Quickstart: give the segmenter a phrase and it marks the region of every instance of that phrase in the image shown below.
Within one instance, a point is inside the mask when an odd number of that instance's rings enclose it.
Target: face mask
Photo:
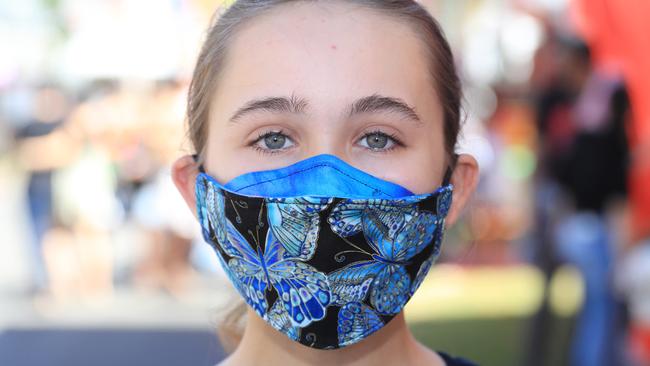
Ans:
[[[204,238],[215,250],[223,268],[237,291],[262,319],[291,339],[307,346],[322,349],[338,348],[357,343],[383,327],[401,310],[417,289],[439,254],[444,230],[444,220],[451,205],[452,185],[448,183],[451,171],[447,171],[444,184],[432,193],[416,195],[403,187],[368,174],[331,155],[318,155],[283,168],[244,174],[223,185],[202,171],[196,179],[197,210]]]

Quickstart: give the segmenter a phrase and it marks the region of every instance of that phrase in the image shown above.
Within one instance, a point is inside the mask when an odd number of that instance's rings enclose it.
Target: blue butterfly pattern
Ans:
[[[301,328],[294,326],[288,313],[284,307],[281,301],[277,300],[265,316],[269,324],[279,331],[287,335],[291,339],[296,341],[300,339],[301,332]]]
[[[213,228],[216,238],[219,243],[224,242],[226,239],[225,227],[226,229],[225,204],[225,200],[222,194],[220,194],[214,186],[210,184],[205,184],[197,184],[197,202],[199,202],[199,218],[202,222],[202,226],[204,233],[204,237],[209,237],[209,233],[206,231],[208,227],[208,222],[212,223],[211,227]],[[206,197],[204,202],[201,197]]]
[[[344,306],[340,310],[353,303],[361,303],[369,294],[371,307],[365,305],[356,312],[339,312],[339,341],[353,339],[361,334],[373,333],[373,326],[363,319],[379,319],[378,315],[392,315],[399,312],[422,281],[438,254],[444,221],[431,212],[419,211],[416,206],[417,197],[389,202],[381,199],[366,200],[343,200],[331,211],[328,221],[333,231],[343,238],[362,232],[372,251],[367,253],[369,259],[354,262],[341,269],[328,274],[332,293],[332,303]],[[410,279],[405,267],[413,257],[434,241],[434,252],[420,268],[414,280]],[[438,201],[438,213],[447,214],[450,192],[443,190]],[[342,324],[356,323],[355,330]],[[348,318],[351,313],[353,318]]]
[[[319,198],[313,197],[301,197],[297,198],[269,198],[265,199],[267,206],[267,216],[270,227],[275,237],[282,243],[287,255],[305,261],[311,259],[314,253],[318,236],[320,224],[320,217],[319,213],[331,204],[332,199]]]
[[[338,322],[337,329],[339,346],[343,346],[355,343],[359,340],[362,339],[378,330],[383,326],[383,322],[379,316],[368,306],[358,302],[352,302],[341,307],[338,314]]]
[[[267,229],[264,249],[254,249],[251,245],[225,216],[224,212],[217,212],[224,208],[223,195],[215,190],[213,199],[206,199],[207,207],[200,210],[202,217],[206,213],[217,238],[220,247],[230,258],[227,262],[220,256],[222,263],[231,280],[250,306],[262,317],[266,319],[270,316],[275,320],[283,318],[280,310],[284,311],[290,320],[292,327],[303,327],[324,317],[331,298],[327,276],[301,261],[301,256],[294,257],[287,254],[283,245],[275,236],[272,229]],[[266,292],[274,288],[282,305],[267,314],[268,307]],[[275,321],[276,326],[285,323]],[[206,197],[210,196],[209,189]]]
[[[433,264],[439,258],[445,223],[445,217],[451,208],[452,196],[451,190],[445,188],[440,194],[436,202],[438,217],[438,221],[437,226],[441,229],[436,231],[436,236],[434,239],[434,251],[426,261],[422,263],[411,286],[410,296],[412,296],[422,283]]]
[[[423,250],[431,241],[436,230],[436,216],[430,212],[420,211],[412,204],[406,202],[402,205],[389,205],[381,201],[373,205],[371,201],[345,200],[334,208],[328,220],[335,232],[342,236],[350,236],[362,231],[368,244],[372,249],[372,253],[367,253],[371,259],[355,262],[328,275],[333,293],[333,302],[343,304],[352,301],[362,301],[369,289],[370,303],[380,314],[390,315],[399,312],[408,298],[411,282],[404,266],[409,263],[410,259]]]
[[[258,233],[248,232],[256,245],[252,245],[226,216],[226,203],[230,198],[219,188],[206,181],[197,185],[198,214],[204,234],[215,246],[218,258],[234,286],[252,308],[267,322],[293,340],[308,341],[311,334],[301,335],[304,327],[325,318],[328,306],[338,306],[336,317],[338,347],[355,343],[381,328],[385,323],[384,318],[398,314],[421,283],[439,254],[444,219],[451,205],[451,187],[444,188],[438,195],[436,213],[418,209],[418,204],[426,195],[414,196],[401,199],[340,199],[326,217],[332,231],[357,250],[343,251],[360,253],[368,257],[326,274],[306,263],[315,255],[323,211],[330,207],[334,199],[315,197],[264,198],[260,211],[260,218],[265,209],[267,227],[263,241]],[[413,258],[433,243],[433,251],[412,279],[406,268]],[[360,248],[346,238],[362,233],[366,245]],[[236,209],[237,201],[232,202],[239,223],[239,214]],[[263,229],[265,225],[260,221],[257,229]],[[266,297],[273,291],[278,296]],[[242,200],[241,207],[247,208]],[[268,300],[275,301],[269,306]]]

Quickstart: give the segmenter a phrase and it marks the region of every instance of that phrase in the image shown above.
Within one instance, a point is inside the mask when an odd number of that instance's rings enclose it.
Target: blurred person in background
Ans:
[[[612,284],[617,234],[611,226],[611,216],[616,215],[626,198],[629,157],[629,150],[626,135],[626,124],[629,117],[629,103],[625,86],[620,77],[610,75],[592,67],[589,49],[581,40],[551,37],[549,42],[556,58],[548,84],[543,86],[538,98],[538,125],[541,140],[540,167],[538,174],[538,198],[539,264],[548,275],[562,262],[568,262],[576,266],[582,275],[585,286],[584,302],[576,323],[570,357],[572,365],[613,365],[621,362],[617,317],[619,308]],[[543,314],[538,314],[535,331],[541,337],[546,334]]]
[[[73,108],[65,122],[66,130],[76,138],[58,149],[70,149],[74,151],[66,165],[59,167],[53,174],[54,212],[59,224],[48,238],[46,250],[46,257],[53,281],[51,290],[55,300],[60,301],[74,300],[80,298],[92,300],[101,299],[111,295],[113,288],[113,251],[112,234],[123,218],[122,209],[116,197],[116,178],[113,168],[109,139],[112,129],[121,126],[114,121],[126,116],[121,113],[123,106],[116,104],[114,86],[100,86],[95,85],[92,91]]]
[[[57,170],[70,163],[75,153],[75,136],[63,125],[72,107],[72,102],[69,96],[63,89],[54,84],[44,83],[30,94],[31,108],[32,113],[25,125],[19,128],[15,133],[18,154],[18,158],[27,173],[27,184],[26,199],[31,226],[32,240],[31,254],[32,262],[32,293],[44,293],[48,288],[49,282],[48,273],[43,254],[43,245],[46,234],[57,224],[54,212],[53,175]]]
[[[650,365],[650,240],[646,240],[630,249],[619,263],[619,270],[616,277],[617,288],[627,297],[629,305],[630,322],[629,331],[629,340],[630,358],[634,365]]]
[[[181,123],[184,113],[186,89],[182,82],[174,80],[168,80],[159,83],[155,86],[150,98],[145,101],[140,133],[141,141],[139,156],[146,154],[150,163],[151,173],[141,183],[133,198],[131,215],[147,234],[147,239],[145,254],[135,268],[133,280],[137,285],[166,291],[171,294],[180,297],[185,294],[197,273],[193,269],[190,262],[190,254],[196,233],[194,218],[186,209],[181,196],[175,188],[171,179],[170,165],[177,156],[178,147],[178,136],[183,135],[183,127]]]

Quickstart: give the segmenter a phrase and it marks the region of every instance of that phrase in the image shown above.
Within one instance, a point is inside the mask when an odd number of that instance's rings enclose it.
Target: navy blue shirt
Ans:
[[[438,351],[438,354],[442,357],[445,362],[447,366],[478,366],[478,365],[468,360],[458,357],[453,357],[443,352]]]

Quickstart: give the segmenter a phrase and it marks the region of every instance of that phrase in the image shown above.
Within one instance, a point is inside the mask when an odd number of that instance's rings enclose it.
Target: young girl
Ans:
[[[459,128],[460,88],[450,48],[435,20],[414,0],[240,0],[233,3],[210,29],[198,60],[190,88],[188,106],[189,131],[197,155],[180,158],[173,166],[173,180],[202,225],[205,240],[215,248],[219,259],[234,286],[248,306],[246,327],[238,347],[221,365],[461,365],[470,363],[427,349],[414,338],[406,324],[402,309],[438,256],[444,228],[452,225],[477,185],[478,165],[471,156],[454,153]]]

